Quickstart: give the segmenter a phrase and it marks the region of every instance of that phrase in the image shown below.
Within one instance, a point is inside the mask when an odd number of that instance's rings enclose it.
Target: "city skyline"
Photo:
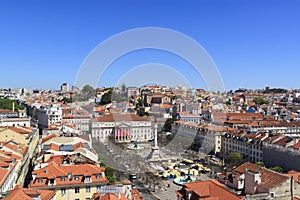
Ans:
[[[299,61],[300,41],[299,14],[297,10],[300,4],[296,1],[250,1],[242,2],[233,0],[224,2],[218,1],[191,1],[183,3],[170,1],[160,2],[121,1],[112,3],[91,1],[87,3],[82,1],[66,1],[38,2],[32,1],[32,3],[18,1],[12,2],[4,1],[0,2],[0,19],[3,29],[0,33],[0,47],[1,57],[0,64],[2,73],[0,88],[58,89],[61,83],[69,82],[72,86],[83,61],[96,46],[111,36],[130,29],[148,27],[160,27],[174,30],[182,33],[190,37],[200,44],[207,52],[215,63],[223,79],[226,90],[241,88],[263,88],[267,86],[274,88],[280,87],[288,89],[300,88],[300,82],[297,78]],[[205,88],[204,80],[195,75],[191,65],[181,58],[168,52],[148,49],[129,53],[117,59],[103,75],[98,85],[99,87],[116,85],[127,72],[138,66],[149,63],[159,63],[172,68],[195,88]],[[177,80],[165,75],[166,83],[180,84]],[[134,77],[145,82],[154,82],[143,75]],[[128,87],[135,83],[125,82]]]

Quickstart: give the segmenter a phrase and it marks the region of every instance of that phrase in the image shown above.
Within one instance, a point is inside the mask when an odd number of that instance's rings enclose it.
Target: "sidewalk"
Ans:
[[[172,179],[171,179],[167,181],[166,180],[165,188],[164,190],[160,189],[159,189],[154,192],[152,192],[153,195],[160,200],[173,200],[177,199],[177,196],[175,192],[176,190],[180,190],[182,187],[183,186],[179,186],[175,184],[174,184]],[[170,187],[167,187],[168,182],[170,185]]]

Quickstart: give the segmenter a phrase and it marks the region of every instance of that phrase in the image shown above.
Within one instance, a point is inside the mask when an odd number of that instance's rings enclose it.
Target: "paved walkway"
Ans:
[[[165,187],[166,185],[165,189],[159,189],[156,191],[151,193],[155,196],[160,200],[173,200],[177,199],[177,196],[175,192],[176,190],[180,190],[182,187],[183,186],[179,186],[173,183],[173,180],[167,180],[169,181],[164,181],[166,182]],[[170,187],[167,187],[168,182],[170,185]]]

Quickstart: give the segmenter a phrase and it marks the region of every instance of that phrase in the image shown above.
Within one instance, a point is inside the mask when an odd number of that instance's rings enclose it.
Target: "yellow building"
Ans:
[[[1,128],[0,131],[0,141],[7,142],[12,140],[18,143],[19,144],[23,144],[23,145],[27,144],[27,138],[29,138],[29,135],[25,133],[23,134],[15,130],[15,127],[9,127],[5,128]]]
[[[39,138],[39,134],[37,129],[33,129],[28,127],[22,127],[16,126],[18,127],[6,127],[0,128],[0,142],[3,142],[2,149],[6,151],[11,152],[19,156],[20,156],[19,164],[16,167],[17,178],[16,181],[17,184],[21,185],[23,184],[28,171],[28,167],[31,159],[35,153],[38,144]]]
[[[105,178],[104,168],[94,165],[89,164],[67,165],[59,165],[53,162],[48,164],[44,162],[45,166],[32,172],[32,180],[29,187],[36,189],[56,190],[55,200],[66,200],[70,199],[75,200],[87,200],[92,198],[93,194],[100,191],[103,186],[107,185],[108,181],[106,177]]]

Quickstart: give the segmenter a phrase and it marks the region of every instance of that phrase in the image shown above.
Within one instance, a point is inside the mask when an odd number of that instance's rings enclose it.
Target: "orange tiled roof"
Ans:
[[[98,199],[101,200],[128,200],[130,199],[126,198],[124,194],[120,194],[120,198],[118,198],[115,194],[111,193],[106,193],[105,195]]]
[[[132,189],[131,192],[132,199],[137,200],[142,200],[143,198],[143,197],[139,191],[135,189]]]
[[[161,107],[164,108],[171,108],[172,106],[168,104],[162,104]]]
[[[290,140],[291,139],[287,136],[284,136],[284,137],[275,142],[274,143],[274,144],[282,146],[286,146],[286,145]]]
[[[7,109],[1,109],[0,107],[0,113],[17,113],[17,112]]]
[[[9,191],[8,196],[2,200],[21,200],[19,199],[26,200],[33,200],[33,198],[29,196],[33,194],[37,195],[40,195],[40,199],[45,200],[50,200],[55,196],[56,192],[57,191],[51,190],[37,190],[33,189],[23,188],[19,186],[16,186],[14,190]]]
[[[239,200],[243,198],[243,197],[238,196],[225,189],[225,186],[214,180],[210,180],[208,181],[198,181],[191,183],[186,183],[181,190],[177,191],[176,190],[177,195],[182,197],[186,197],[186,192],[188,191],[192,191],[191,200],[205,199],[214,200],[214,199],[219,200]]]
[[[292,170],[288,171],[288,173],[284,174],[290,177],[294,177],[293,178],[296,182],[300,183],[300,172],[299,172],[295,170]]]
[[[44,143],[53,138],[61,136],[58,134],[52,134],[48,136],[47,136],[43,138],[42,137],[42,142],[40,143]]]
[[[17,160],[14,164],[9,164],[8,167],[10,168],[4,168],[0,167],[0,187],[1,187],[11,172],[11,171],[15,166],[18,162]]]
[[[7,128],[21,134],[30,134],[33,129],[28,127],[15,127],[11,126]]]
[[[96,118],[92,119],[93,122],[109,122],[126,121],[149,121],[146,118],[142,117],[132,114],[106,114],[108,115],[103,115]]]
[[[51,143],[49,147],[49,150],[53,150],[58,151],[60,150],[60,146],[56,144],[52,143]]]
[[[83,176],[90,176],[93,183],[104,183],[108,182],[106,177],[103,177],[101,174],[105,169],[91,164],[68,165],[59,165],[55,163],[49,163],[47,166],[37,170],[33,171],[32,174],[36,175],[36,179],[32,181],[31,182],[31,187],[43,187],[47,186],[46,182],[48,178],[52,178],[56,180],[56,186],[71,185],[77,184],[77,185],[82,183]],[[67,179],[69,173],[71,173],[73,177],[73,178],[69,180],[68,177]],[[100,177],[101,178],[96,179],[96,174],[100,174]],[[61,181],[61,177],[66,177],[65,181]],[[38,180],[40,178],[42,179],[42,183],[39,183]],[[80,177],[77,181],[74,177],[76,176]]]
[[[297,143],[291,146],[292,148],[296,149],[300,149],[300,141],[297,142]]]
[[[261,174],[261,182],[259,185],[263,187],[263,188],[270,189],[275,187],[281,184],[288,179],[289,179],[289,177],[285,175],[272,171],[263,167],[258,166],[258,165],[247,162],[246,162],[235,169],[231,171],[234,173],[244,174],[247,171],[245,170],[249,170],[253,172],[260,172]]]
[[[51,162],[55,163],[59,165],[60,164],[62,164],[64,159],[63,160],[64,156],[62,155],[54,155],[50,157],[46,162],[47,163],[51,163]]]

